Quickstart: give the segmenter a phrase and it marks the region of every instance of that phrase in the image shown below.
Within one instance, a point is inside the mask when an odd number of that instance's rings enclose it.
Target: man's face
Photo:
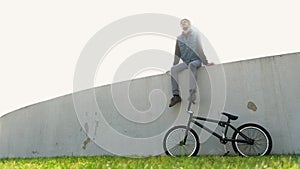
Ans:
[[[181,26],[183,30],[187,30],[190,26],[190,24],[188,20],[182,20],[181,22]]]

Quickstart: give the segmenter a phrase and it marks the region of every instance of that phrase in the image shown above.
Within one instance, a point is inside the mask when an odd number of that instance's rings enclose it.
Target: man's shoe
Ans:
[[[173,96],[171,99],[169,106],[170,107],[174,106],[175,105],[180,102],[181,102],[181,97],[179,96]]]

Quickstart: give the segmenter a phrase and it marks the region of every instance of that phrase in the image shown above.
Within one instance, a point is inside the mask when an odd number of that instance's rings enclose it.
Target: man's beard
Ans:
[[[184,31],[189,30],[190,27],[184,27],[182,28]]]
[[[185,34],[189,32],[191,29],[191,27],[184,27],[183,30],[184,35]]]

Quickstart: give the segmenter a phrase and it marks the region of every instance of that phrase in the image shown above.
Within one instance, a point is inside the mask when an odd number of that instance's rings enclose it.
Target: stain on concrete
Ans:
[[[88,123],[85,123],[84,128],[85,128],[85,132],[88,133],[89,132],[89,128]]]
[[[83,143],[83,147],[81,147],[85,150],[87,146],[87,145],[90,141],[90,138],[87,138]]]
[[[95,130],[94,135],[95,137],[97,134],[97,129],[99,125],[99,121],[96,120]]]
[[[38,151],[32,151],[32,154],[39,154]]]
[[[257,110],[257,106],[255,105],[256,104],[251,101],[249,101],[247,105],[247,108],[253,111],[256,111]]]

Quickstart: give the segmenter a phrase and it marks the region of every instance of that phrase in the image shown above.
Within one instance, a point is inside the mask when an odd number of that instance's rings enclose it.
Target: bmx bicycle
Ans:
[[[226,112],[222,112],[222,115],[224,115],[229,119],[226,121],[222,121],[192,115],[195,113],[191,109],[191,100],[188,105],[187,113],[189,114],[189,118],[188,122],[186,126],[182,125],[171,128],[165,135],[163,142],[163,146],[164,150],[167,155],[176,156],[196,156],[200,148],[200,144],[198,135],[191,127],[191,123],[193,123],[197,126],[205,130],[213,135],[219,139],[221,144],[224,144],[225,154],[226,155],[230,152],[226,150],[225,144],[228,142],[232,142],[232,146],[235,152],[236,153],[242,156],[262,156],[267,155],[271,152],[272,146],[272,141],[271,137],[269,133],[266,129],[259,125],[254,123],[247,123],[242,125],[237,128],[230,124],[230,120],[237,120],[239,117]],[[202,124],[197,121],[201,121],[199,120],[215,123],[224,128],[225,128],[224,133],[218,134]],[[227,132],[230,127],[234,132],[231,138],[227,138]]]

